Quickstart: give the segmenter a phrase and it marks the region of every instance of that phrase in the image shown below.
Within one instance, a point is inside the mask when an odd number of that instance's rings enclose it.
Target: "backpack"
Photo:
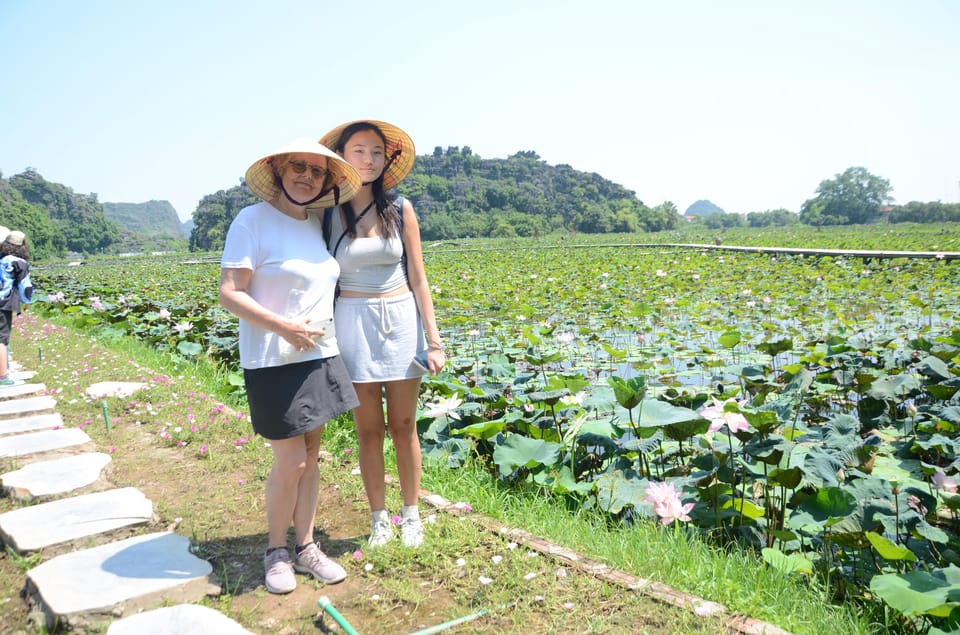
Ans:
[[[0,258],[0,300],[6,300],[16,287],[21,304],[27,304],[31,302],[33,297],[33,286],[28,273],[18,280],[16,279],[17,273],[16,268],[17,260],[24,264],[19,269],[28,271],[28,267],[23,259],[10,255]]]

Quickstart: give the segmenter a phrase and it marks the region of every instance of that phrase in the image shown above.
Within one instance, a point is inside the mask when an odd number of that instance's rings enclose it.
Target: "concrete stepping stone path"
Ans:
[[[96,448],[91,438],[80,428],[65,427],[62,417],[55,412],[56,402],[41,384],[22,383],[0,389],[0,469],[8,470],[0,476],[3,491],[22,502],[52,497],[56,499],[0,513],[0,540],[18,554],[40,553],[49,559],[27,572],[25,592],[33,607],[33,620],[47,630],[103,631],[108,626],[112,634],[250,634],[237,623],[216,610],[187,603],[222,593],[208,562],[190,554],[190,540],[170,531],[117,539],[153,521],[153,503],[135,488],[115,488],[102,477],[112,458],[108,454],[86,450]],[[89,393],[95,398],[124,397],[144,388],[143,384],[129,382],[103,382]],[[22,369],[14,378],[26,381],[34,375]],[[110,489],[62,497],[86,488],[87,492],[105,487]]]
[[[98,481],[105,467],[112,461],[108,454],[89,452],[82,454],[29,464],[18,470],[0,474],[0,481],[5,492],[10,496],[19,500],[30,500],[67,493],[90,485]]]
[[[153,517],[153,504],[136,488],[128,487],[66,498],[13,510],[0,515],[0,539],[20,554],[30,553],[49,547],[128,527],[147,524]]]
[[[123,618],[112,623],[107,630],[107,635],[168,635],[172,634],[183,635],[254,635],[239,624],[216,610],[198,605],[185,604],[176,606],[162,608]]]
[[[187,538],[171,532],[162,532],[138,536],[88,549],[60,555],[33,568],[27,574],[26,591],[43,617],[46,629],[89,630],[101,627],[118,618],[161,607],[165,603],[190,603],[220,592],[220,586],[211,580],[212,568],[210,563],[191,554]]]

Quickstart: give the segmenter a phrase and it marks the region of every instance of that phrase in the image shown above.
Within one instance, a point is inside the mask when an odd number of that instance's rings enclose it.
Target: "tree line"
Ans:
[[[648,207],[634,192],[593,173],[579,171],[566,164],[550,166],[533,151],[522,151],[503,159],[484,159],[474,154],[469,147],[436,147],[432,154],[418,156],[411,173],[398,188],[398,193],[410,199],[419,214],[422,238],[431,241],[475,237],[535,237],[555,233],[631,233],[673,230],[685,221],[671,201]],[[47,181],[30,167],[22,173],[0,181],[0,224],[27,232],[35,259],[63,257],[68,252],[83,254],[111,253],[156,245],[157,236],[141,237],[107,219],[96,194],[80,194],[63,185]],[[890,182],[859,167],[854,167],[821,182],[814,197],[804,202],[799,214],[783,209],[752,212],[746,215],[721,213],[698,217],[693,221],[711,228],[784,226],[799,223],[818,226],[880,222],[960,223],[960,204],[915,201],[899,206],[892,205]],[[240,180],[237,186],[205,196],[193,213],[194,226],[187,245],[191,251],[220,251],[229,225],[242,208],[258,201]],[[182,243],[175,241],[163,243],[173,249]]]

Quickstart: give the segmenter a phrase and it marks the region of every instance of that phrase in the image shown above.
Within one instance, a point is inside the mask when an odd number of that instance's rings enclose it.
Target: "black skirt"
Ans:
[[[327,358],[273,367],[244,370],[245,385],[252,424],[255,432],[267,439],[286,439],[305,434],[322,426],[330,420],[358,406],[359,400],[341,358],[336,356]]]

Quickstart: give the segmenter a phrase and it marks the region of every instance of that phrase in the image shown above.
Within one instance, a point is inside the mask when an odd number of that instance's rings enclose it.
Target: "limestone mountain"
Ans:
[[[689,206],[685,212],[685,216],[698,216],[702,217],[709,216],[716,214],[722,214],[727,213],[723,209],[708,200],[698,200]]]

